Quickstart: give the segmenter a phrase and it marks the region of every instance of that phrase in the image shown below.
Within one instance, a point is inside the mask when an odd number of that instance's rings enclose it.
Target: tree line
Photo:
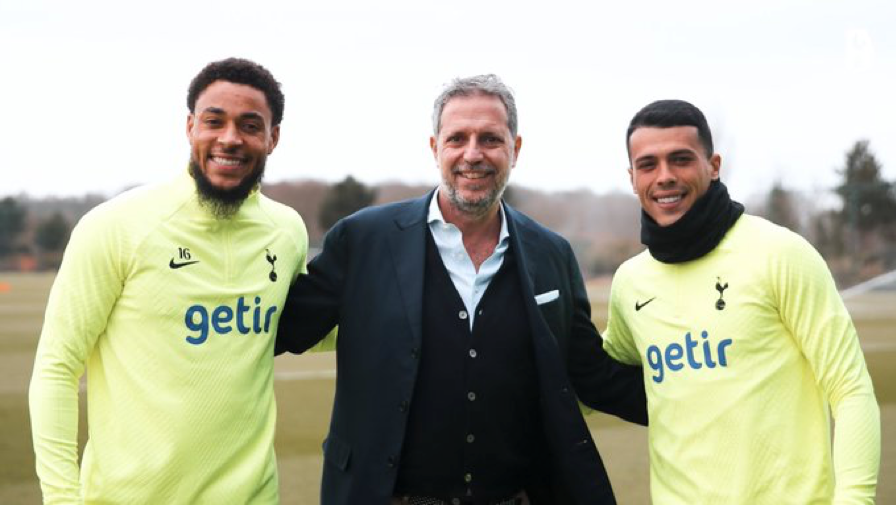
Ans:
[[[807,196],[785,188],[779,183],[775,183],[767,195],[761,214],[777,224],[790,228],[808,238],[827,261],[841,284],[850,284],[896,268],[896,183],[884,179],[881,165],[873,153],[867,141],[862,140],[855,143],[845,154],[843,163],[837,171],[840,181],[831,191],[840,205],[831,208],[819,207],[817,202],[824,195],[812,194]]]
[[[819,205],[820,194],[806,195],[775,182],[762,201],[747,202],[747,212],[761,215],[806,237],[824,256],[842,286],[896,268],[896,183],[884,179],[881,166],[866,141],[858,141],[846,152],[840,169],[838,185],[829,189],[834,205]],[[504,196],[511,204],[571,240],[585,275],[610,275],[623,260],[644,249],[639,240],[639,216],[637,200],[630,195],[614,193],[601,195],[583,189],[550,193],[512,185]],[[72,227],[85,212],[102,201],[102,197],[91,195],[85,197],[65,199],[38,199],[7,197],[0,200],[0,269],[52,269],[58,267]],[[350,176],[333,185],[314,180],[264,184],[262,191],[272,198],[296,209],[305,220],[312,246],[319,246],[326,231],[339,219],[367,206],[419,196],[432,188],[424,185],[386,184],[368,186]]]

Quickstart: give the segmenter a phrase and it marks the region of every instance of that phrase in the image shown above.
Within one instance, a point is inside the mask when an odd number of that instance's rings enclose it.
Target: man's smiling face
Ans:
[[[498,97],[485,94],[475,94],[467,96],[459,96],[449,99],[442,112],[438,137],[431,138],[430,145],[441,173],[442,181],[440,195],[440,203],[444,197],[452,207],[465,214],[482,215],[495,208],[505,188],[521,145],[520,137],[513,138],[507,123],[507,112],[503,103]]]
[[[633,189],[646,213],[661,226],[668,226],[678,221],[709,188],[711,181],[719,178],[721,160],[718,154],[708,155],[699,138],[697,128],[692,126],[678,126],[669,128],[641,127],[634,130],[629,138],[630,164],[629,172]]]
[[[276,145],[279,137],[279,126],[272,126],[272,114],[263,92],[251,86],[224,81],[214,81],[197,98],[194,111],[188,118],[187,133],[191,146],[191,161],[201,175],[215,190],[225,192],[241,187],[244,182],[259,179],[267,158]]]

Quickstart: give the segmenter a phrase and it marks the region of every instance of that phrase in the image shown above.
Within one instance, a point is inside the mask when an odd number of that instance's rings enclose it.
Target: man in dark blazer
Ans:
[[[495,75],[454,80],[435,102],[431,148],[441,172],[442,184],[423,198],[365,209],[337,223],[326,236],[323,249],[291,288],[279,324],[277,351],[304,352],[338,325],[336,395],[330,430],[324,445],[322,505],[445,505],[606,504],[615,502],[608,478],[577,402],[646,425],[646,404],[641,369],[618,364],[606,355],[590,316],[590,306],[577,262],[567,241],[502,202],[501,197],[521,147],[513,94]]]

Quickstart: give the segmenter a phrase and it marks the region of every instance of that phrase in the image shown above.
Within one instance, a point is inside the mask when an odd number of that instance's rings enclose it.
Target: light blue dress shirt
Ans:
[[[504,256],[509,244],[509,235],[503,205],[499,206],[501,225],[498,243],[492,254],[481,264],[478,273],[464,246],[462,233],[455,225],[446,222],[438,205],[438,189],[431,199],[427,221],[439,253],[453,283],[465,306],[471,330],[473,326],[475,311],[490,282],[503,263]]]

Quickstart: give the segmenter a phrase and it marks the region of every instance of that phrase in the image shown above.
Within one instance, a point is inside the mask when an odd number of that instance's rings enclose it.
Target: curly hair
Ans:
[[[279,125],[282,120],[285,100],[280,84],[266,68],[250,60],[238,58],[229,58],[213,62],[207,65],[193,78],[188,89],[187,104],[191,113],[195,113],[195,105],[199,95],[210,85],[214,82],[220,80],[238,84],[248,85],[261,91],[265,96],[272,113],[272,126]]]

